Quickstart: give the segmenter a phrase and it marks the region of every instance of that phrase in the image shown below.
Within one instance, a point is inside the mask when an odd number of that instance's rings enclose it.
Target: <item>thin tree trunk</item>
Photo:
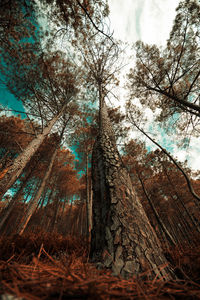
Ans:
[[[80,221],[82,209],[81,205],[80,205],[77,210],[77,212],[74,230],[74,235],[78,236],[76,235],[80,236]]]
[[[6,161],[7,158],[10,152],[10,150],[7,150],[6,152],[0,160],[0,172],[4,170],[5,169]]]
[[[91,238],[91,226],[92,228],[91,222],[92,224],[91,219],[92,219],[91,212],[91,205],[90,196],[89,183],[89,179],[88,162],[88,153],[86,153],[86,210],[87,226],[87,235],[89,242]]]
[[[71,234],[72,233],[71,229],[72,227],[71,220],[72,206],[72,202],[71,200],[71,204],[66,217],[67,225],[66,223],[65,236],[67,234]]]
[[[37,210],[38,210],[42,208],[43,208],[46,197],[48,190],[48,186],[46,186],[46,187],[41,198],[41,201],[38,203],[36,211]]]
[[[28,180],[30,177],[32,173],[33,172],[29,172],[23,180],[23,181],[19,189],[14,197],[15,198],[12,198],[7,206],[1,214],[2,215],[0,223],[0,232],[2,232],[2,228],[4,225],[11,212],[15,206],[16,202],[17,202],[20,195],[26,185]]]
[[[113,274],[120,274],[125,278],[145,272],[149,272],[150,277],[156,276],[162,279],[171,279],[174,275],[164,255],[159,241],[133,188],[129,174],[123,163],[119,153],[117,149],[114,135],[107,112],[106,105],[100,97],[100,122],[99,135],[96,140],[93,150],[92,161],[93,201],[93,224],[90,254],[91,261],[99,264],[99,266],[109,268],[113,270]],[[161,265],[166,265],[166,268],[160,268]],[[101,91],[98,96],[102,97]]]
[[[137,125],[134,121],[129,118],[130,122],[141,132],[156,145],[162,150],[175,165],[183,175],[185,179],[189,190],[192,195],[193,196],[198,207],[199,208],[200,206],[198,202],[196,200],[200,201],[200,198],[195,192],[188,176],[186,173],[176,160],[171,156],[169,152],[165,149],[153,139],[143,130],[138,126]]]
[[[68,201],[67,197],[66,197],[63,202],[63,205],[61,214],[60,218],[63,219],[64,211],[65,211],[66,203],[68,203]]]
[[[194,226],[199,233],[200,231],[200,229],[198,224],[188,210],[184,202],[178,194],[173,183],[172,183],[171,179],[168,174],[166,167],[164,165],[160,159],[160,161],[166,176],[170,184],[174,190],[175,193],[177,198],[180,202],[187,214],[187,215],[189,218],[191,222]],[[195,203],[196,205],[196,202]]]
[[[26,203],[29,198],[29,195],[32,199],[31,195],[33,192],[33,185],[36,185],[38,182],[35,184],[31,183],[31,186],[28,187],[28,191],[26,192],[26,196],[23,201],[24,205]]]
[[[63,113],[67,105],[68,104],[64,105],[59,114],[56,115],[48,124],[44,129],[43,132],[33,139],[20,155],[15,159],[13,163],[8,169],[8,170],[0,181],[0,200],[6,192],[14,183],[19,177],[27,164],[31,158],[35,153],[44,140],[45,138],[50,132],[52,128],[57,121]]]
[[[89,197],[90,203],[90,213],[91,221],[90,219],[91,225],[91,231],[92,229],[92,210],[93,212],[92,208],[93,194],[92,186],[92,182],[91,181],[90,188],[90,194],[89,192],[90,199]]]
[[[50,202],[53,197],[52,194],[53,196],[55,192],[55,188],[56,184],[54,180],[53,186],[51,183],[51,190],[49,194],[47,202],[42,216],[41,223],[41,227],[45,222],[45,217],[47,220],[48,216],[47,218],[48,210],[48,206]],[[48,226],[44,226],[47,228],[48,228]]]
[[[174,228],[174,224],[173,222],[173,226],[169,217],[170,216],[167,216],[165,224],[168,224],[168,226],[166,227],[170,228],[170,231],[173,237],[177,244],[181,244],[179,242],[179,233],[178,235]]]
[[[54,209],[54,213],[50,222],[49,228],[48,230],[49,232],[53,232],[55,228],[56,223],[59,209],[60,203],[59,204],[60,198],[59,200],[58,195],[56,195],[54,196],[58,198],[55,200],[54,198],[55,203],[53,204],[55,205]]]
[[[42,181],[37,193],[34,198],[33,200],[28,207],[27,212],[24,217],[20,225],[17,229],[17,233],[20,235],[22,235],[28,223],[36,208],[39,200],[46,185],[46,183],[50,175],[57,153],[57,146],[55,150],[56,151],[54,151],[50,162],[48,167],[47,168],[46,173]]]
[[[175,241],[167,229],[165,225],[159,215],[157,211],[153,202],[149,196],[147,192],[143,182],[139,174],[139,172],[137,172],[138,178],[141,184],[143,191],[150,206],[154,214],[159,226],[161,227],[166,236],[168,240],[172,245],[176,246],[176,242]]]

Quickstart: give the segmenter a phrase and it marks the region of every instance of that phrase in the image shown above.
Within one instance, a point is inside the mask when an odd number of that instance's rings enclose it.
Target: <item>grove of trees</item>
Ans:
[[[5,237],[14,234],[22,236],[25,232],[45,230],[50,233],[56,232],[62,235],[82,236],[87,239],[89,246],[89,260],[100,268],[112,270],[112,274],[128,278],[143,274],[150,279],[171,280],[177,277],[165,254],[165,249],[171,247],[177,248],[199,246],[200,220],[200,183],[199,172],[193,172],[185,162],[181,162],[158,142],[152,132],[145,131],[145,111],[149,109],[154,113],[156,125],[164,128],[166,134],[175,134],[181,138],[180,147],[189,146],[191,137],[199,137],[200,97],[199,91],[200,81],[200,31],[200,6],[197,0],[184,0],[180,1],[172,29],[165,48],[160,50],[156,45],[148,45],[140,41],[135,44],[136,60],[127,75],[126,87],[128,94],[125,113],[110,104],[109,100],[119,82],[119,75],[123,65],[124,46],[122,42],[115,40],[108,24],[109,8],[107,0],[22,0],[11,0],[0,3],[0,81],[24,107],[24,111],[15,111],[1,105],[0,124],[0,234]],[[156,146],[156,150],[147,150],[144,138],[148,139]],[[130,139],[129,135],[136,130],[140,131],[141,139]]]

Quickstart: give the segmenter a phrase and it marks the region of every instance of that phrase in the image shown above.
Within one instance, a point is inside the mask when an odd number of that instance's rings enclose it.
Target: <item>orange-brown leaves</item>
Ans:
[[[4,116],[0,117],[0,141],[1,147],[15,151],[17,153],[21,152],[27,145],[30,142],[34,135],[30,124],[27,122],[18,117],[7,117]]]

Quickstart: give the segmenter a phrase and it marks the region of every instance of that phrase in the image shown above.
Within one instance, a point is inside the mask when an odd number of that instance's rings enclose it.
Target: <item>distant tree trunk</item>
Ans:
[[[30,203],[28,206],[27,211],[21,223],[17,229],[17,233],[20,235],[22,235],[28,223],[36,208],[39,200],[43,192],[46,185],[48,179],[50,175],[53,165],[55,159],[57,154],[57,146],[56,149],[54,151],[49,164],[46,171],[45,176],[44,176],[40,186],[34,198]]]
[[[81,233],[80,232],[80,226],[82,207],[80,204],[77,209],[77,212],[74,219],[76,219],[74,223],[74,229],[73,234],[77,236],[78,235],[79,237]]]
[[[199,224],[198,224],[188,210],[183,200],[179,196],[173,183],[169,175],[168,174],[167,170],[165,166],[161,160],[160,158],[159,160],[162,166],[166,176],[176,195],[177,199],[178,200],[179,200],[191,222],[194,226],[195,229],[199,232],[200,232]],[[196,201],[193,202],[196,204]]]
[[[38,209],[43,208],[46,197],[47,196],[48,186],[45,187],[47,188],[45,188],[41,198],[37,206],[36,210],[40,210]]]
[[[66,205],[68,202],[68,200],[66,196],[63,202],[62,210],[60,218],[63,219],[63,217],[65,210]]]
[[[91,225],[91,231],[92,229],[92,207],[93,193],[92,187],[92,183],[91,181],[90,186],[89,196],[90,198],[89,197],[90,203],[90,215],[91,221],[90,219]],[[90,234],[91,236],[91,233]]]
[[[25,178],[22,179],[22,181],[21,185],[19,189],[15,195],[10,201],[7,206],[1,214],[0,228],[0,232],[2,232],[2,229],[10,214],[15,207],[15,206],[18,201],[18,199],[20,196],[28,181],[32,174],[33,168],[26,174]]]
[[[55,197],[58,199],[54,199],[54,212],[51,220],[50,221],[49,227],[48,230],[49,232],[53,232],[54,231],[57,220],[59,210],[60,204],[60,200],[58,196],[59,195],[55,195]]]
[[[71,204],[68,210],[66,217],[66,222],[67,220],[65,231],[65,235],[67,234],[71,234],[72,232],[72,226],[71,217],[73,205],[72,207],[72,202],[71,200]]]
[[[89,178],[88,161],[88,153],[86,153],[86,210],[87,226],[87,236],[90,241],[91,237],[91,232],[92,224],[91,207],[90,195]]]
[[[27,203],[27,202],[29,198],[33,198],[33,193],[34,195],[37,187],[38,187],[40,180],[35,181],[37,182],[33,182],[27,187],[29,188],[25,189],[25,193],[26,195],[23,201],[24,204]]]
[[[188,176],[184,170],[175,159],[171,156],[169,152],[165,149],[153,139],[143,130],[130,118],[129,117],[130,122],[141,132],[157,146],[161,149],[163,153],[165,153],[168,157],[174,164],[180,172],[181,172],[185,179],[189,190],[192,195],[194,198],[194,200],[198,208],[200,208],[200,205],[198,201],[200,201],[200,197],[196,194],[194,190],[190,180]]]
[[[54,183],[51,184],[51,189],[49,194],[48,197],[47,203],[46,203],[44,211],[42,216],[41,223],[40,223],[42,227],[44,223],[45,224],[46,220],[47,218],[48,220],[48,211],[49,207],[48,206],[50,202],[53,197],[54,193],[56,193],[55,187],[56,185],[55,180]],[[49,227],[45,225],[45,227],[47,228]]]
[[[100,106],[99,118],[100,122],[99,134],[97,138],[93,149],[92,162],[93,198],[93,225],[91,243],[90,256],[91,262],[98,263],[99,266],[108,268],[113,270],[113,274],[120,274],[126,278],[134,275],[138,275],[149,270],[149,276],[168,280],[175,276],[174,275],[164,255],[159,241],[133,188],[129,174],[123,163],[119,153],[117,149],[114,135],[107,112],[107,108],[99,88]],[[162,268],[163,264],[167,267]]]
[[[162,229],[167,238],[171,245],[176,246],[176,243],[172,236],[166,227],[164,223],[160,217],[156,209],[154,204],[148,194],[145,187],[141,177],[139,173],[140,172],[137,172],[138,178],[142,186],[143,191],[150,206],[154,214],[158,224]]]
[[[8,156],[10,152],[10,150],[7,150],[5,154],[4,154],[0,160],[0,172],[5,169],[6,165],[6,161]]]
[[[87,230],[86,226],[87,228],[86,220],[87,210],[86,205],[84,202],[82,206],[81,219],[81,235],[86,236],[87,236]]]
[[[44,140],[45,138],[50,132],[53,126],[63,113],[67,105],[68,104],[64,105],[59,114],[56,115],[48,124],[44,129],[43,132],[33,139],[20,155],[14,160],[13,164],[9,167],[7,171],[3,177],[0,181],[0,200],[6,192],[14,183],[19,177],[27,164],[31,158],[35,153]]]

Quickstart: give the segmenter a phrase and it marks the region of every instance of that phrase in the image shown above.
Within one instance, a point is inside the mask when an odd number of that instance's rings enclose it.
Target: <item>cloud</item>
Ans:
[[[139,23],[138,21],[136,25],[136,21],[140,18],[140,11],[142,10],[142,6],[138,5],[138,1],[129,0],[123,1],[125,0],[109,0],[110,10],[110,15],[111,25],[114,30],[115,34],[115,37],[124,41],[135,42],[138,38],[139,40],[139,36],[138,34],[140,29],[137,25]],[[145,0],[140,0],[141,5],[144,1]]]
[[[153,44],[154,43],[158,45],[163,45],[168,37],[172,26],[175,15],[175,10],[180,0],[167,0],[169,1],[161,0],[145,0],[143,9],[143,13],[141,17],[140,23],[141,31],[141,40],[147,43]]]
[[[176,13],[175,10],[181,0],[109,0],[111,14],[110,15],[111,25],[115,32],[114,36],[124,41],[127,41],[131,43],[135,42],[139,39],[146,43],[155,44],[164,46],[171,30]],[[188,166],[197,171],[199,164],[198,159],[200,151],[200,144],[198,138],[192,138],[191,141],[190,147],[187,151],[177,146],[177,136],[167,136],[164,131],[154,122],[155,115],[153,115],[152,111],[149,110],[146,112],[148,120],[145,125],[145,130],[150,133],[153,138],[171,153],[173,157],[177,157],[181,161],[188,160]],[[145,141],[149,150],[155,150],[156,146],[154,145],[138,131],[133,128],[130,138],[142,140],[146,140]],[[123,108],[126,96],[125,91],[121,90],[118,94],[122,108]],[[115,103],[118,107],[119,102]],[[124,81],[121,74],[122,82]]]
[[[154,43],[159,45],[163,45],[168,37],[175,15],[175,10],[180,0],[133,0],[109,0],[111,25],[115,32],[115,37],[124,40],[124,41],[135,42],[139,39],[147,43]]]

